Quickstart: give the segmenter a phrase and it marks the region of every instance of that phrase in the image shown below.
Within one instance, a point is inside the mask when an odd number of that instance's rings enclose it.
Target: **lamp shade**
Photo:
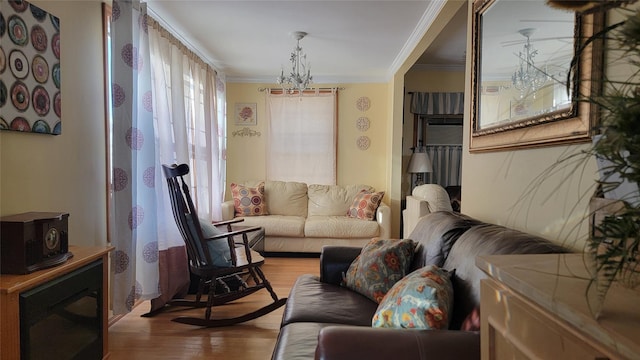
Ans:
[[[425,152],[417,152],[412,154],[408,168],[408,173],[427,173],[432,172],[432,164],[428,154]]]

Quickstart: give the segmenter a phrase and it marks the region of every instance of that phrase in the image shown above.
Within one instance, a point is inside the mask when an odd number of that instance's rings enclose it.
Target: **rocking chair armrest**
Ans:
[[[217,227],[218,226],[226,226],[227,231],[233,231],[232,226],[234,224],[236,224],[244,221],[244,219],[240,218],[235,218],[237,219],[226,220],[214,222],[212,222],[213,225]]]
[[[237,218],[235,219],[219,221],[212,222],[213,225],[218,226],[226,225],[231,224],[239,223],[244,221],[245,220],[241,218]]]

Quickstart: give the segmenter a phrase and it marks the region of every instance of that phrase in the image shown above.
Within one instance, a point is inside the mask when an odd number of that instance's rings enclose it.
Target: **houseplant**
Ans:
[[[637,188],[640,183],[640,9],[629,7],[637,0],[623,1],[616,0],[592,1],[547,1],[550,6],[582,12],[611,11],[615,8],[623,14],[621,21],[611,23],[601,32],[586,40],[586,44],[599,37],[604,37],[610,52],[608,68],[623,66],[625,75],[622,79],[605,76],[602,80],[603,89],[599,95],[584,98],[577,94],[579,101],[595,102],[600,110],[600,120],[594,132],[596,136],[592,146],[580,154],[597,160],[600,171],[598,187],[601,191],[591,203],[592,226],[587,243],[588,253],[593,255],[593,271],[588,292],[596,296],[589,304],[596,316],[598,316],[607,293],[614,282],[618,282],[627,287],[634,288],[640,285],[640,193]],[[578,48],[573,63],[582,55]],[[608,200],[598,199],[603,194]]]

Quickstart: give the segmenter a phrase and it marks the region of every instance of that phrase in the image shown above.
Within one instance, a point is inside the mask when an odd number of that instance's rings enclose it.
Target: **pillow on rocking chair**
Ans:
[[[230,249],[229,247],[227,237],[208,241],[206,243],[214,265],[220,267],[228,267],[232,266]],[[201,227],[204,238],[207,239],[224,233],[217,228],[217,227],[210,222],[204,219],[198,219]],[[187,215],[187,219],[189,226],[194,226],[191,216]]]

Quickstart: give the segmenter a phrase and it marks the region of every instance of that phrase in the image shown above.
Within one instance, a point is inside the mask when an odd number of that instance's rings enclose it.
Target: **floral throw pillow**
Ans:
[[[353,261],[344,277],[342,285],[365,296],[379,304],[391,287],[408,273],[414,255],[416,244],[412,239],[386,239],[374,238],[366,245],[363,248],[360,255]]]
[[[447,329],[449,324],[449,316],[453,306],[453,291],[449,273],[434,265],[428,265],[411,273],[397,283],[389,290],[379,306],[372,320],[372,327],[426,329]]]
[[[268,215],[264,194],[264,183],[262,182],[257,187],[253,188],[233,183],[230,185],[234,202],[235,216],[249,216]]]
[[[357,194],[355,198],[347,213],[348,217],[361,219],[366,220],[374,220],[375,218],[376,211],[384,195],[384,191],[378,192],[370,192],[366,190],[362,190]]]

